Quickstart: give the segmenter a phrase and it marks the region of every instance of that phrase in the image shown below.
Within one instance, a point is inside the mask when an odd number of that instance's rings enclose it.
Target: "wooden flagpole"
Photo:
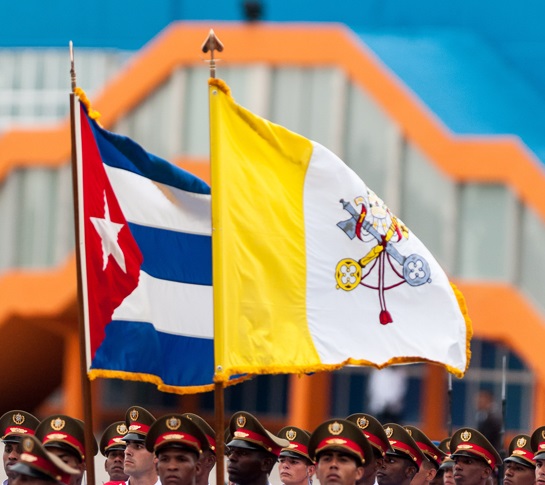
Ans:
[[[83,281],[80,246],[82,242],[80,238],[79,203],[78,173],[77,160],[75,114],[76,104],[76,76],[74,64],[74,54],[72,40],[69,44],[70,54],[70,74],[71,82],[70,105],[71,135],[71,159],[73,194],[76,251],[77,269],[77,285],[80,355],[80,370],[83,399],[83,407],[85,434],[85,459],[87,478],[87,485],[95,485],[95,474],[93,448],[94,450],[94,439],[91,400],[91,388],[87,373],[85,330],[83,299]]]
[[[216,485],[224,485],[225,481],[224,464],[225,447],[224,426],[225,421],[224,402],[224,382],[215,382],[214,389],[215,428],[216,438],[216,456],[217,460],[216,467]],[[210,77],[215,79],[216,69],[216,61],[214,57],[214,51],[223,52],[223,45],[211,28],[201,48],[202,52],[206,53],[210,52],[210,60],[208,60],[210,71]]]

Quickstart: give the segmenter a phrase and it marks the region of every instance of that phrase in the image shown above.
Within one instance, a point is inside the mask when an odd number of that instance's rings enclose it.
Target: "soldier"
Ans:
[[[149,429],[146,439],[146,448],[148,452],[154,453],[157,458],[156,465],[160,481],[164,485],[195,485],[197,473],[201,467],[200,457],[209,447],[209,443],[205,434],[195,422],[182,415],[174,414],[161,417],[154,422]]]
[[[545,485],[545,426],[541,426],[534,431],[531,436],[531,447],[534,454],[533,459],[536,463],[535,477],[536,481],[536,485]]]
[[[37,428],[35,435],[43,444],[47,451],[54,454],[71,467],[80,471],[79,475],[72,475],[70,485],[81,485],[86,466],[85,459],[86,452],[85,447],[84,426],[83,422],[69,416],[63,415],[53,415],[44,419]],[[90,452],[96,455],[98,451],[98,447],[93,437],[93,448]]]
[[[430,485],[455,485],[453,474],[454,462],[450,456],[450,438],[445,438],[439,443],[438,447],[445,455],[445,457],[441,463],[437,472],[436,477],[432,481]]]
[[[199,459],[200,465],[200,469],[197,471],[196,478],[197,485],[207,485],[210,483],[209,476],[217,461],[216,454],[216,445],[215,432],[211,426],[201,417],[192,413],[184,413],[183,416],[193,421],[204,433],[208,441],[208,449],[204,450],[203,451]]]
[[[514,437],[509,444],[508,457],[504,459],[504,485],[533,485],[535,481],[535,473],[536,463],[533,458],[534,454],[531,448],[531,440],[530,436],[523,434],[519,434]]]
[[[422,465],[427,459],[416,443],[402,426],[394,423],[383,425],[393,451],[387,451],[382,468],[377,471],[377,480],[379,485],[408,485],[420,469]]]
[[[29,435],[22,438],[21,443],[22,453],[19,460],[12,466],[11,471],[15,474],[14,485],[49,485],[53,484],[68,485],[73,482],[72,477],[81,474],[80,470],[71,467],[54,454],[47,451],[40,441],[35,436]]]
[[[231,417],[229,427],[230,440],[226,445],[226,454],[228,461],[227,472],[229,477],[229,481],[238,485],[268,485],[268,478],[278,458],[282,448],[289,446],[289,441],[279,438],[265,429],[257,419],[249,413],[240,410]]]
[[[362,413],[357,413],[351,415],[346,418],[347,420],[355,423],[358,427],[362,431],[372,447],[373,453],[372,457],[368,460],[363,478],[357,482],[357,485],[374,485],[377,471],[382,467],[384,458],[387,451],[392,451],[391,447],[385,432],[379,421],[374,417],[368,414]]]
[[[413,478],[410,485],[420,485],[431,484],[437,474],[440,464],[447,455],[439,449],[420,429],[414,426],[405,426],[405,428],[428,460],[423,462],[419,471]]]
[[[143,408],[138,406],[131,406],[126,413],[125,423],[128,429],[127,434],[122,438],[126,444],[124,462],[124,473],[128,475],[127,485],[160,485],[156,467],[154,461],[154,454],[146,449],[145,443],[148,431],[155,420],[154,416],[150,412]]]
[[[111,481],[118,482],[123,482],[127,481],[129,477],[124,471],[124,452],[126,445],[122,438],[127,434],[128,429],[124,421],[119,421],[113,423],[106,428],[101,438],[99,446],[101,454],[106,457],[105,464],[105,469]]]
[[[22,438],[26,435],[34,435],[36,429],[39,423],[39,419],[27,412],[18,410],[14,410],[6,413],[0,417],[0,428],[1,438],[4,444],[3,462],[5,471],[7,478],[2,485],[13,485],[13,480],[15,476],[11,471],[11,467],[20,459],[21,449],[20,443]]]
[[[283,428],[278,432],[277,437],[289,440],[289,446],[282,449],[279,456],[279,462],[278,469],[281,482],[285,485],[312,485],[312,477],[315,472],[315,466],[308,453],[308,445],[310,434],[304,430],[294,426],[288,426]]]
[[[325,422],[318,426],[311,435],[308,448],[311,459],[315,461],[317,477],[321,485],[355,485],[365,474],[365,468],[373,453],[371,446],[365,436],[357,426],[351,421],[339,419],[333,419]]]
[[[454,433],[451,439],[450,444],[451,458],[455,461],[454,472],[454,478],[456,485],[484,485],[488,480],[492,478],[496,466],[501,463],[501,458],[496,450],[486,438],[479,431],[469,428],[461,428]]]

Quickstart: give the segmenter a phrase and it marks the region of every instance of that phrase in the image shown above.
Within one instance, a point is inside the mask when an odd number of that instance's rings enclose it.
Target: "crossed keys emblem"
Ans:
[[[409,236],[409,232],[402,222],[394,216],[379,197],[368,189],[367,197],[357,197],[354,202],[361,207],[361,213],[357,211],[351,203],[341,198],[340,202],[351,217],[344,221],[338,222],[337,226],[352,240],[356,237],[367,245],[371,244],[371,249],[359,260],[344,258],[337,263],[335,275],[338,289],[346,291],[352,291],[360,285],[377,290],[381,309],[379,317],[380,323],[384,325],[393,322],[391,315],[387,308],[385,292],[405,283],[413,287],[419,286],[431,282],[431,274],[429,265],[425,258],[418,254],[402,255],[394,245]],[[394,281],[386,284],[386,273],[395,276]],[[369,277],[375,273],[377,283],[368,282]]]

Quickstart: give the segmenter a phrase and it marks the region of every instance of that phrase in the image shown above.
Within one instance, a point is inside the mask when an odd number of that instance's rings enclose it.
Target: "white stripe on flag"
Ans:
[[[193,285],[157,279],[141,271],[138,286],[121,304],[114,312],[112,320],[138,321],[152,323],[157,331],[180,335],[213,339],[212,287],[203,285]]]
[[[167,185],[154,182],[133,172],[104,165],[105,169],[126,219],[130,222],[146,226],[179,231],[194,234],[211,235],[210,195],[199,194],[181,190]]]

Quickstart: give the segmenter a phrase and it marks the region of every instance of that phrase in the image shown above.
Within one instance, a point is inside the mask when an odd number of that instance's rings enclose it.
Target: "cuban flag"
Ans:
[[[87,350],[88,374],[90,378],[103,377],[145,381],[156,384],[160,390],[182,393],[210,390],[213,386],[214,365],[210,188],[205,182],[191,174],[149,153],[129,138],[106,131],[90,118],[84,105],[75,97],[74,124],[78,182],[78,210],[81,275]]]

